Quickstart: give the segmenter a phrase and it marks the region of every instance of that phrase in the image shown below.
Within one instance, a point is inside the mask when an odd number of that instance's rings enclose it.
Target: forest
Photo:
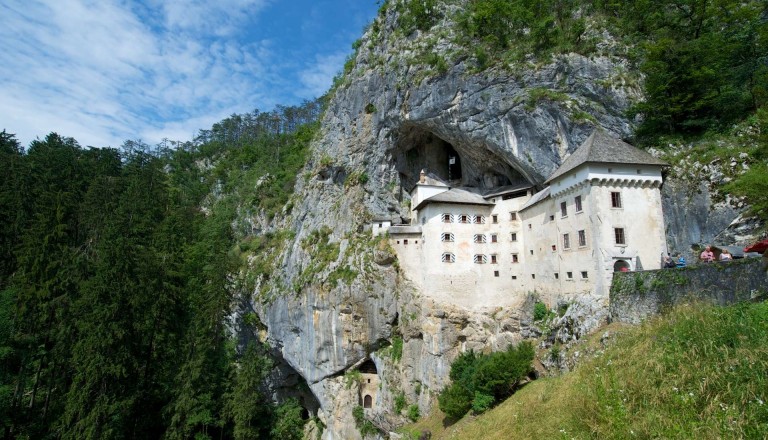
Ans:
[[[260,323],[253,312],[244,323],[232,322],[232,306],[249,294],[249,280],[242,276],[241,238],[258,235],[252,226],[236,221],[254,214],[271,220],[289,202],[297,176],[309,157],[309,144],[317,133],[323,107],[321,100],[228,117],[188,142],[165,141],[155,146],[128,140],[119,149],[82,147],[75,139],[54,133],[23,147],[9,131],[0,132],[0,302],[0,418],[5,439],[206,439],[301,438],[304,419],[300,402],[291,399],[275,405],[262,385],[273,364],[268,349],[255,337]],[[644,76],[645,99],[632,110],[639,117],[638,142],[645,147],[663,148],[671,143],[689,142],[706,158],[729,153],[733,148],[750,153],[752,167],[729,183],[727,191],[747,198],[753,214],[768,220],[768,110],[768,8],[763,2],[724,0],[646,0],[631,2],[604,0],[473,0],[458,19],[458,43],[470,51],[480,70],[533,54],[542,59],[560,53],[596,54],[598,42],[594,28],[610,29],[627,50],[624,54]],[[402,32],[430,31],[440,20],[434,0],[383,2],[382,9],[396,5]]]
[[[53,133],[22,148],[11,133],[0,133],[0,161],[4,166],[0,194],[0,409],[5,438],[49,439],[152,438],[301,438],[303,422],[301,408],[295,400],[272,406],[260,386],[271,365],[265,349],[252,334],[256,327],[242,328],[244,337],[233,340],[229,313],[241,290],[237,276],[239,265],[232,222],[244,196],[251,208],[268,214],[285,205],[316,129],[321,104],[317,100],[294,107],[279,107],[272,112],[235,115],[202,132],[190,143],[152,147],[130,140],[119,149],[81,147],[75,140]],[[242,191],[267,174],[271,177],[260,194]]]

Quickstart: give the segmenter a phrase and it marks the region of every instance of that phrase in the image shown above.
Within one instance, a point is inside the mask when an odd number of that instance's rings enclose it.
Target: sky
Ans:
[[[140,140],[154,146],[162,140],[190,141],[196,133],[232,114],[271,110],[276,105],[296,105],[324,94],[352,51],[351,44],[359,38],[378,10],[377,0],[3,0],[0,5],[0,126],[26,146],[52,132],[76,139],[82,146],[119,147],[126,140]]]

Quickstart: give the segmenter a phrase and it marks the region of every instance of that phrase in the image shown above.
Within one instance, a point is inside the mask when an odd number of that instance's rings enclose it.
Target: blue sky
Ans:
[[[276,104],[295,105],[323,94],[341,69],[353,43],[377,13],[377,0],[3,0],[0,7],[0,125],[26,146],[37,137],[42,138],[51,131],[75,138],[82,146],[119,147],[125,139],[142,140],[152,145],[164,139],[189,141],[199,129],[205,129],[233,113],[271,110]]]

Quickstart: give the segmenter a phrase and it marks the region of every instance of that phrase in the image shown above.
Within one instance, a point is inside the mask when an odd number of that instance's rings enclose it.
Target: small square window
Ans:
[[[551,249],[554,253],[556,250],[556,245],[552,244],[554,245],[551,245]]]
[[[549,218],[550,221],[554,221],[555,217],[554,215],[550,215]]]
[[[513,221],[517,220],[517,213],[515,212],[510,212],[510,220]]]
[[[511,241],[513,242],[517,242],[517,234],[515,233],[511,233]]]
[[[567,279],[571,279],[573,278],[573,274],[572,272],[568,272],[566,273]]]
[[[498,235],[496,234],[491,234],[491,242],[493,243],[497,243],[498,241]]]
[[[418,244],[418,240],[415,240],[415,244]]]
[[[529,230],[532,229],[532,226],[529,222],[528,227]]]
[[[445,213],[441,215],[441,218],[443,223],[452,223],[453,219],[453,217],[451,214]]]
[[[477,264],[483,264],[487,263],[487,257],[484,255],[480,254],[476,254],[475,256],[474,254],[474,263]]]
[[[519,261],[519,259],[518,254],[512,254],[512,263],[518,263]]]
[[[400,244],[400,240],[397,240],[396,243],[399,244]]]
[[[532,256],[534,252],[531,248],[530,253]]]
[[[444,263],[454,263],[455,261],[455,255],[451,253],[443,253],[442,256],[441,261]]]
[[[499,271],[494,271],[494,277],[499,277]]]
[[[559,273],[554,273],[554,277],[555,279],[559,279]]]
[[[463,214],[459,216],[459,222],[462,223],[469,223],[469,216],[465,214]]]
[[[408,245],[408,239],[404,239],[403,242],[404,245]]]
[[[532,279],[535,279],[535,274],[530,275],[532,276]]]
[[[455,241],[455,237],[453,233],[442,233],[441,236],[441,241],[446,242],[453,242]]]
[[[474,234],[473,241],[474,239],[474,243],[486,243],[486,236],[483,234]]]
[[[518,277],[514,275],[510,278],[513,280],[516,280],[517,278]]]
[[[586,271],[582,271],[581,274],[582,279],[587,279],[588,277],[588,272]]]
[[[497,222],[498,224],[498,215],[494,214],[493,216],[492,214],[492,223],[496,224]]]
[[[497,255],[493,254],[495,255],[491,255],[491,264],[497,264]]]

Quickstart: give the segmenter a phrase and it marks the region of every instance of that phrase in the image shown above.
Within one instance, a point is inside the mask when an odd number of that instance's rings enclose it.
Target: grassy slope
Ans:
[[[706,306],[685,306],[635,328],[624,328],[601,354],[583,362],[574,372],[558,377],[538,380],[528,385],[496,408],[479,417],[469,416],[446,428],[442,414],[434,414],[405,430],[414,433],[430,429],[433,439],[581,439],[588,438],[611,439],[638,438],[765,438],[768,432],[768,302],[720,308]]]

